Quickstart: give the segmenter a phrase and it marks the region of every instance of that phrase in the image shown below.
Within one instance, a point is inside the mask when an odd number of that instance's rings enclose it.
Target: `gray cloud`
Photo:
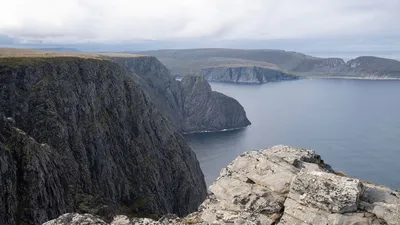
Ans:
[[[24,40],[40,40],[46,43],[65,43],[98,42],[102,43],[133,42],[141,40],[148,40],[159,41],[201,39],[217,41],[254,40],[260,41],[277,40],[311,39],[340,39],[388,36],[394,39],[400,36],[399,22],[400,1],[396,0],[377,1],[373,0],[258,0],[144,0],[62,0],[58,1],[50,0],[15,0],[11,1],[3,1],[0,13],[0,33]]]

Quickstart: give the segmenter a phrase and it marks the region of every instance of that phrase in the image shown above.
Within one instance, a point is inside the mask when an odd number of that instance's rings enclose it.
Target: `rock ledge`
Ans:
[[[197,212],[191,214],[184,218],[179,218],[171,215],[165,216],[158,221],[148,219],[128,218],[124,216],[117,216],[111,225],[146,224],[152,225],[161,224],[225,224],[310,225],[314,224],[333,225],[346,224],[395,225],[400,223],[400,193],[385,187],[372,184],[356,179],[337,175],[314,151],[286,146],[275,146],[264,150],[247,152],[241,155],[221,171],[220,176],[210,188],[211,193],[199,208]],[[59,219],[47,223],[44,225],[60,225],[65,223],[58,223]],[[77,213],[75,217],[81,217]]]

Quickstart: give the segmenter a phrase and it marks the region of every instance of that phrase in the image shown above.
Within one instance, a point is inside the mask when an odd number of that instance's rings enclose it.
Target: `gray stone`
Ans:
[[[365,190],[361,197],[361,201],[359,208],[374,214],[379,218],[385,221],[390,225],[394,225],[399,223],[400,219],[400,192],[392,190],[386,187],[365,183]]]
[[[332,213],[343,213],[354,212],[357,210],[360,196],[363,191],[362,185],[360,181],[356,179],[338,176],[334,174],[317,171],[313,171],[309,173],[299,173],[293,180],[290,187],[290,191],[288,197],[304,205],[306,205]]]
[[[83,215],[75,213],[68,213],[61,216],[56,219],[55,219],[42,224],[45,225],[107,225],[107,223],[100,219],[92,215],[88,214],[83,214]]]

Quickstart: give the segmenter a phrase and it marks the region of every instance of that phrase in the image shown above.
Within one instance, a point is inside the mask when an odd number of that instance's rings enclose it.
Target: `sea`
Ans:
[[[244,85],[220,83],[211,83],[212,89],[237,99],[243,106],[252,125],[244,129],[215,133],[203,133],[187,135],[185,137],[196,154],[205,175],[207,185],[211,185],[219,175],[221,169],[242,153],[246,151],[262,149],[280,144],[315,150],[329,164],[336,170],[357,178],[396,189],[400,189],[400,81],[376,80],[320,79],[302,79],[304,80],[277,82],[260,85]]]

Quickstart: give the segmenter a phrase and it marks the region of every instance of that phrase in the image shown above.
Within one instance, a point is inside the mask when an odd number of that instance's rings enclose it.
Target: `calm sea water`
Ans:
[[[297,147],[314,149],[336,170],[344,172],[348,175],[391,187],[400,190],[400,81],[341,80],[333,79],[291,81],[258,85],[211,84],[213,89],[235,98],[243,105],[252,124],[246,129],[228,132],[196,134],[185,136],[192,148],[196,153],[206,178],[206,182],[209,186],[218,177],[220,170],[245,151],[264,148],[279,144],[291,145]]]

